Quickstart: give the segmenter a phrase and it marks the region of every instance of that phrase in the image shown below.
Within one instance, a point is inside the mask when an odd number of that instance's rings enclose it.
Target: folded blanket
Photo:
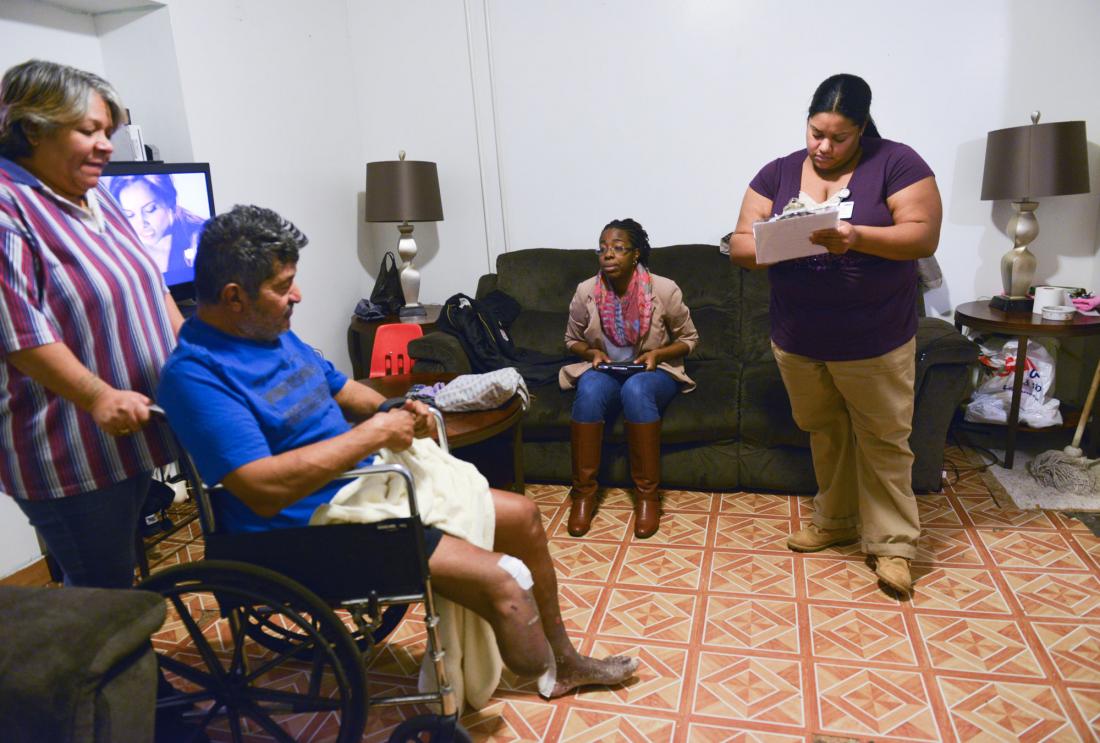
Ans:
[[[382,449],[376,462],[404,465],[413,476],[418,507],[423,524],[492,551],[495,531],[495,510],[487,481],[474,466],[446,454],[432,439],[415,439],[412,447],[400,453]],[[439,626],[448,677],[459,700],[463,699],[474,709],[483,708],[498,685],[503,666],[491,626],[477,614],[436,594],[436,608],[441,620]],[[310,519],[310,525],[334,523],[370,523],[392,518],[408,518],[409,512],[403,480],[395,475],[358,477],[340,489],[329,503],[319,506]],[[435,689],[435,672],[426,653],[421,666],[419,685],[422,691]]]

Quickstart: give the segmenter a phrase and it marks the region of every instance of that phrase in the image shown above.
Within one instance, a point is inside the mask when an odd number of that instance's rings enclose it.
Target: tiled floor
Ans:
[[[918,582],[914,600],[901,602],[880,591],[857,546],[798,556],[784,548],[785,535],[808,521],[810,499],[766,494],[667,492],[661,532],[645,542],[632,537],[630,503],[624,492],[611,489],[588,537],[576,540],[565,533],[566,487],[531,485],[526,492],[540,504],[560,577],[563,608],[571,635],[587,654],[630,653],[642,659],[637,679],[624,688],[585,690],[548,704],[508,674],[490,706],[463,719],[474,740],[635,741],[812,741],[816,737],[884,741],[1075,741],[1100,739],[1100,540],[1078,522],[1051,512],[1001,510],[975,472],[964,472],[942,494],[919,497],[924,531],[914,572]],[[370,665],[376,687],[408,688],[424,646],[422,623],[406,621]],[[202,546],[185,535],[160,545],[162,564],[196,558]],[[367,740],[385,740],[396,721],[413,711],[390,709],[370,716]],[[321,740],[331,733],[331,722],[304,720],[300,737]]]

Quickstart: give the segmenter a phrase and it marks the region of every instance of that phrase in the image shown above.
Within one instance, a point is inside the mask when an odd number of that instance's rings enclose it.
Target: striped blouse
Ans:
[[[118,207],[101,185],[87,194],[91,214],[61,198],[16,163],[0,157],[0,490],[16,498],[36,500],[70,496],[103,488],[171,461],[170,446],[154,425],[137,434],[116,438],[101,431],[90,415],[17,370],[6,358],[10,353],[55,342],[63,342],[88,369],[114,388],[137,391],[153,398],[160,372],[175,342],[165,303],[166,288],[158,269]]]

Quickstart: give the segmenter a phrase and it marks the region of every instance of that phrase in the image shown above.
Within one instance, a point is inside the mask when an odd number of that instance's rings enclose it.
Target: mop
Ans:
[[[1085,457],[1080,445],[1084,429],[1095,399],[1100,378],[1100,362],[1098,362],[1072,442],[1061,451],[1053,450],[1041,453],[1028,464],[1028,470],[1039,484],[1066,492],[1072,492],[1080,494],[1100,493],[1100,460],[1090,460]]]

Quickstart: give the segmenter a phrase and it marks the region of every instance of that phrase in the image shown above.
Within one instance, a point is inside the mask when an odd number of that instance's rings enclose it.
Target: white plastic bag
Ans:
[[[991,337],[982,339],[980,361],[982,365],[980,381],[965,412],[964,420],[985,423],[1006,423],[1010,406],[1015,373],[1018,342],[1015,338],[1007,339]],[[1028,343],[1025,371],[1021,393],[1019,420],[1034,428],[1047,427],[1063,423],[1058,400],[1052,397],[1055,378],[1055,366],[1053,356],[1045,346],[1033,340]]]

